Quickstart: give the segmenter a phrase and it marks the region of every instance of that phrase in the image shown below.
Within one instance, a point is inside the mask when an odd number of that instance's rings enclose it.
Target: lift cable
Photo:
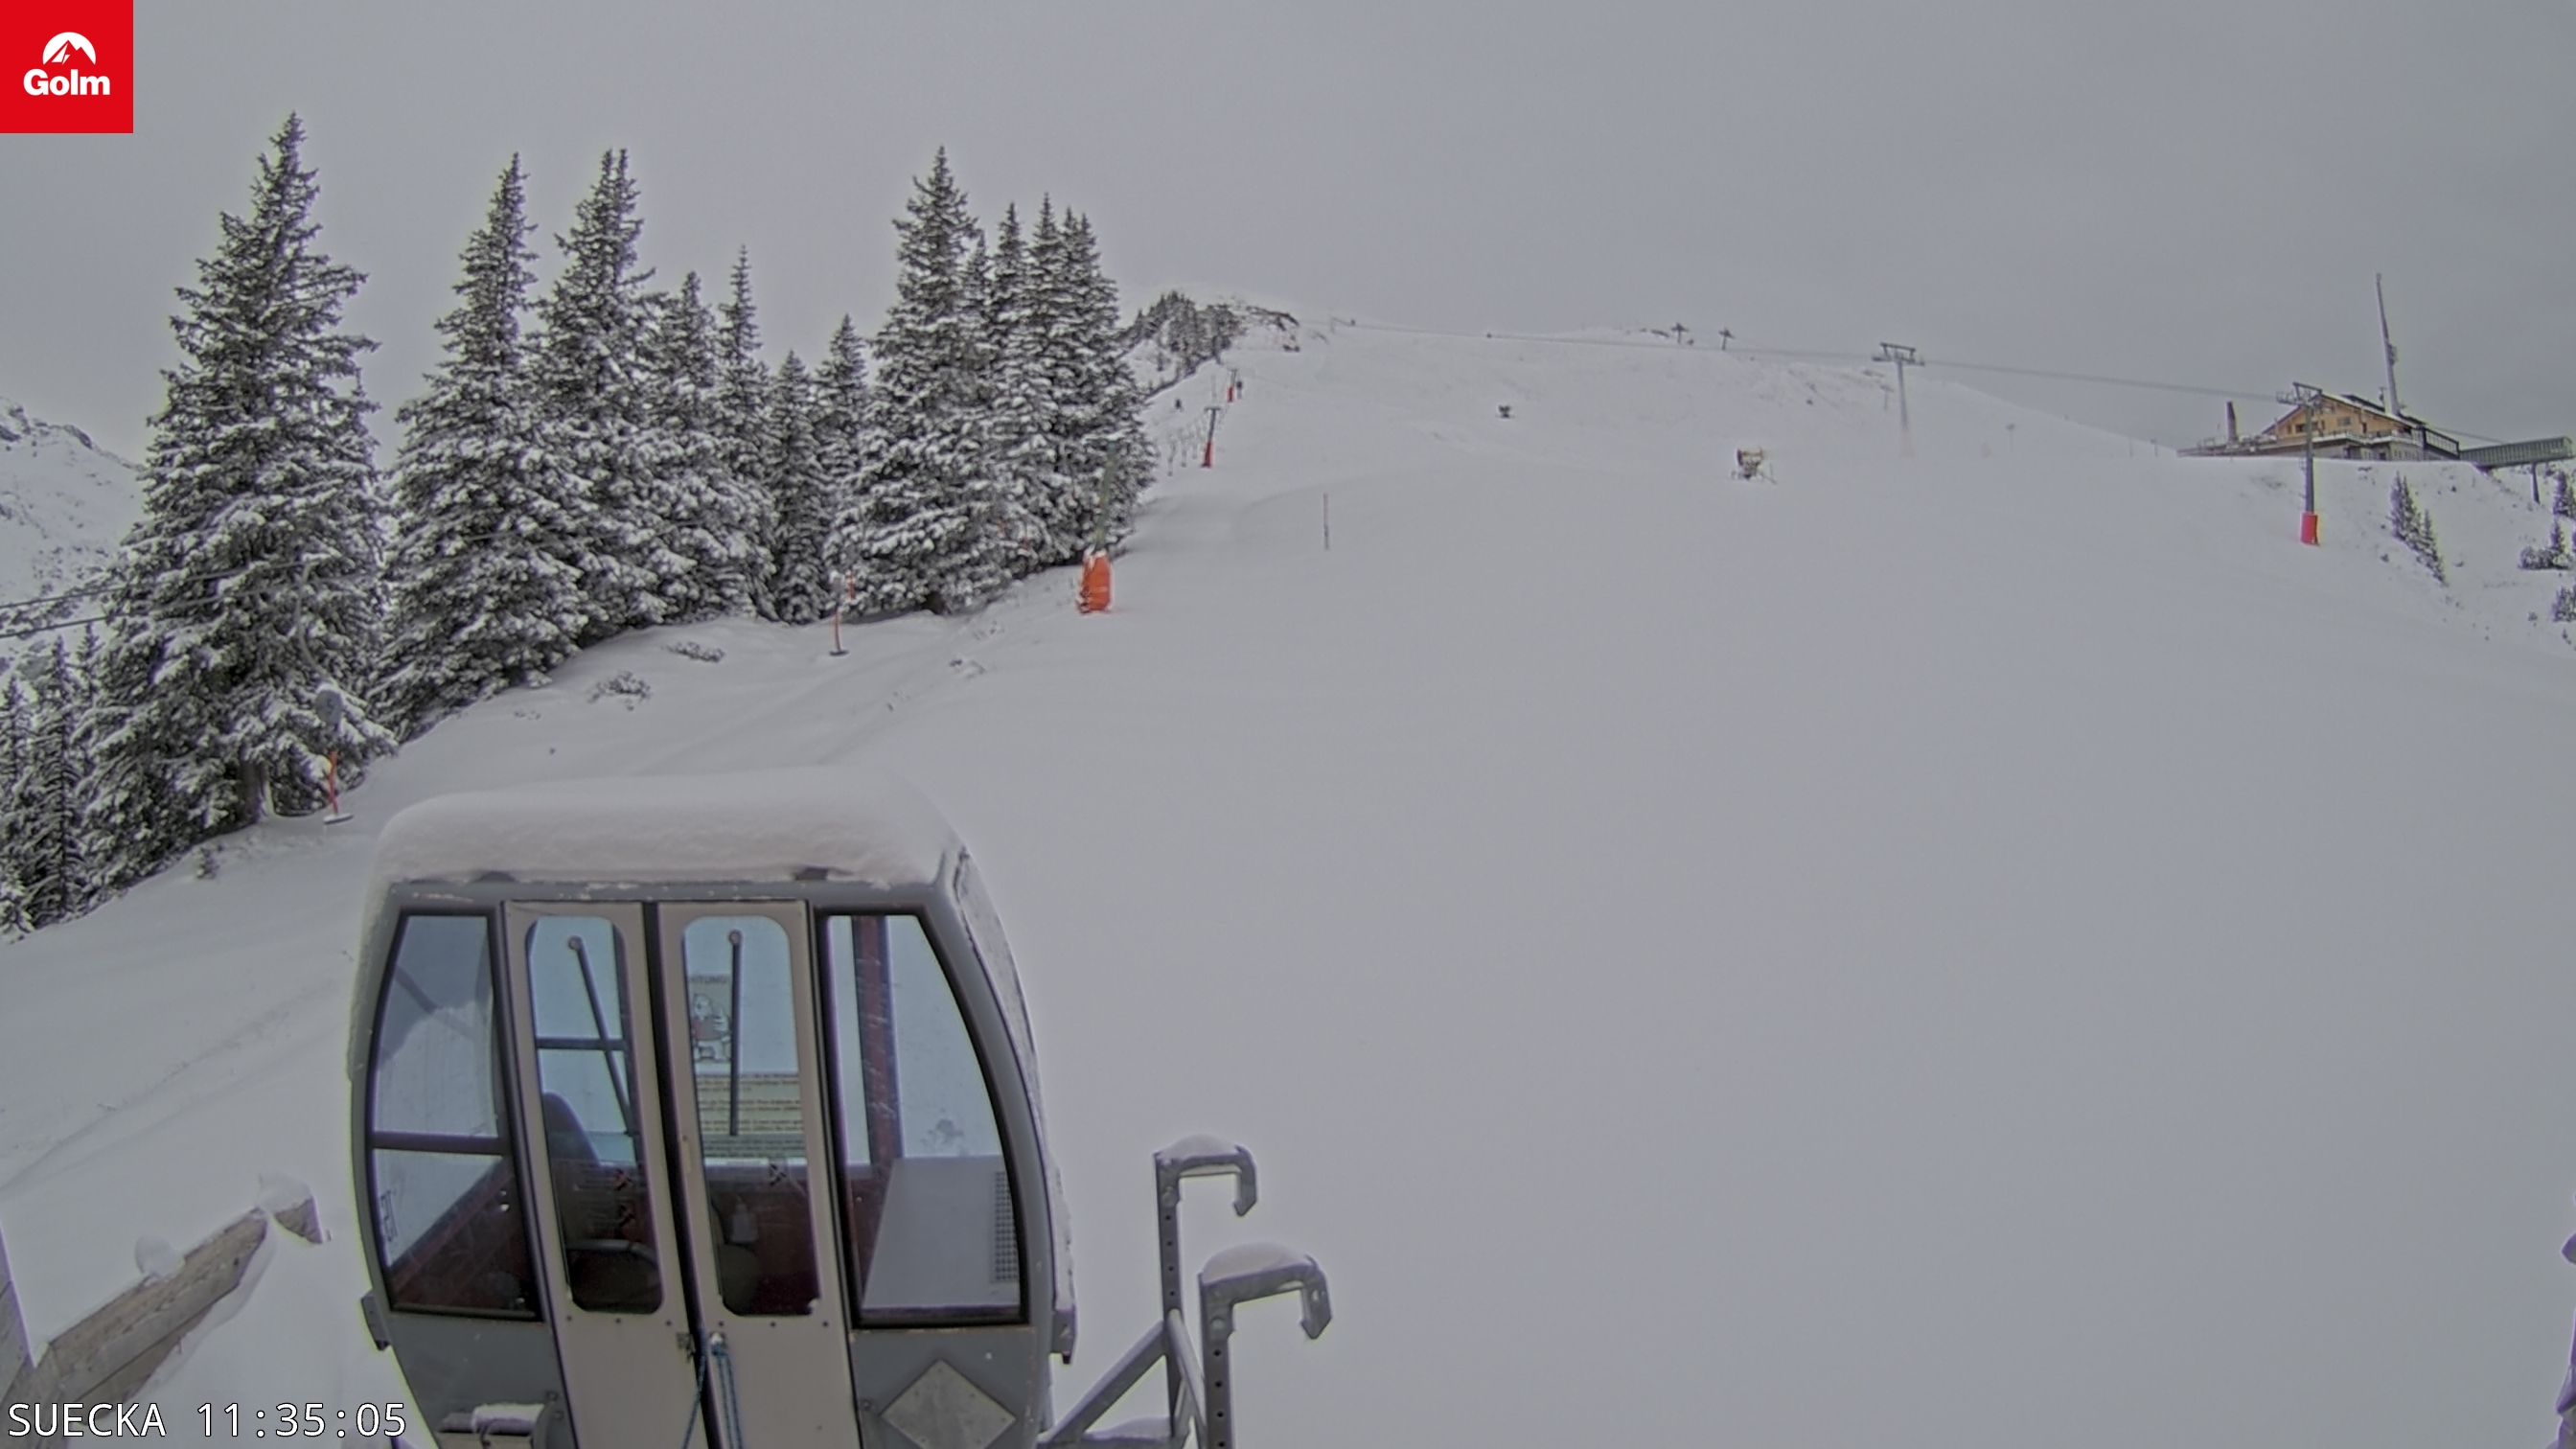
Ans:
[[[36,634],[110,621],[111,616],[105,614],[47,623],[30,622],[31,618],[47,608],[80,600],[91,600],[118,592],[124,585],[120,581],[108,580],[26,600],[0,601],[0,639],[26,638]],[[253,570],[246,567],[183,578],[177,582],[183,587],[204,583],[210,584],[240,577]]]
[[[2220,389],[2187,384],[2133,379],[1995,364],[1955,361],[1937,358],[1927,359],[1923,365],[1928,366],[2163,391],[2226,399],[2263,399],[2272,396],[2269,392]]]
[[[2276,389],[2236,389],[2000,364],[1952,360],[1935,356],[1921,359],[1922,366],[2177,393],[2231,400],[2274,401],[2279,397]],[[1664,351],[1685,350],[1676,344],[1626,338],[1562,336],[1495,331],[1472,333],[1336,318],[1336,324],[1360,329],[1465,339],[1510,340],[1565,345],[1605,346]],[[1717,355],[1863,364],[1882,361],[1874,354],[1774,347],[1734,337],[1731,346],[1721,346]],[[2458,437],[2484,442],[2500,441],[2467,430],[2448,430]]]
[[[29,611],[113,592],[116,586],[111,583],[101,583],[23,600],[0,601],[0,615]]]
[[[0,630],[0,640],[25,638],[40,634],[109,621],[110,616],[98,615],[9,630]]]

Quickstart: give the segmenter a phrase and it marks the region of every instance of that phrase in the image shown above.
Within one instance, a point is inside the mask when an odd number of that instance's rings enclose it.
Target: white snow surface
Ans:
[[[140,486],[133,465],[97,447],[81,429],[29,417],[22,406],[0,397],[0,603],[50,597],[98,579],[140,512]],[[0,639],[0,663],[53,636],[42,634],[31,639]],[[84,600],[76,615],[86,617],[102,612],[93,600]]]
[[[1185,1205],[1186,1253],[1275,1238],[1324,1265],[1339,1317],[1308,1344],[1286,1302],[1247,1306],[1233,1343],[1245,1440],[1261,1444],[1820,1442],[1996,1447],[2539,1444],[2551,1430],[2576,1279],[2557,1255],[2576,1181],[2576,983],[2560,926],[2576,652],[2548,612],[2562,577],[2512,567],[2548,530],[2521,477],[2407,465],[2454,558],[2446,590],[2387,537],[2388,466],[2321,465],[2322,549],[2296,545],[2296,463],[2180,459],[1910,375],[1915,457],[1902,457],[1890,376],[1681,349],[1437,337],[1328,325],[1290,351],[1245,351],[1211,471],[1184,467],[1154,491],[1104,616],[1077,615],[1069,573],[1041,577],[970,618],[906,617],[848,633],[730,621],[628,637],[440,726],[352,793],[353,823],[286,820],[235,836],[91,916],[0,947],[0,1221],[40,1340],[128,1284],[138,1236],[192,1244],[252,1203],[266,1171],[315,1184],[329,1242],[272,1235],[250,1285],[146,1391],[174,1422],[200,1401],[359,1403],[401,1391],[363,1331],[342,1060],[352,953],[377,824],[429,796],[593,777],[859,762],[916,781],[982,863],[1024,975],[1081,1254],[1085,1348],[1058,1382],[1063,1403],[1156,1316],[1151,1150],[1200,1129],[1252,1146],[1263,1200],[1239,1225],[1207,1183]],[[1155,422],[1183,438],[1222,384],[1200,377]],[[1744,445],[1767,448],[1776,484],[1729,477]],[[647,700],[591,692],[621,669],[650,678]],[[722,648],[720,664],[666,653],[681,638]]]

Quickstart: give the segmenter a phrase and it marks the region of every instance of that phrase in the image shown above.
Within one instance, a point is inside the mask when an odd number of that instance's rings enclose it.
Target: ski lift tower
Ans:
[[[2319,546],[2320,539],[2315,486],[2314,445],[2317,422],[2325,395],[2322,389],[2295,381],[2290,392],[2279,396],[2276,401],[2299,410],[2303,449],[2303,502],[2299,541],[2310,546]]]
[[[2298,542],[2316,548],[2316,421],[2326,399],[2325,387],[2310,387],[2304,382],[2292,382],[2289,392],[2283,392],[2276,400],[2286,407],[2298,407],[2298,434],[2300,441],[2300,485],[2298,512]]]
[[[1895,364],[1896,371],[1903,456],[1910,458],[1915,456],[1910,431],[1910,414],[1907,404],[1905,385],[1905,368],[1909,366],[1921,366],[1921,361],[1916,349],[1911,346],[1882,342],[1876,360]]]

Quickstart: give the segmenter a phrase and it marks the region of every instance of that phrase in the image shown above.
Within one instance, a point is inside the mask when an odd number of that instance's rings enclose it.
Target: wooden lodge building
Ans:
[[[2335,396],[2302,387],[2300,401],[2262,432],[2246,437],[2238,435],[2234,403],[2227,405],[2228,436],[2181,451],[2188,456],[2304,456],[2312,444],[2315,456],[2324,458],[2411,461],[2431,459],[2464,461],[2487,471],[2505,467],[2533,467],[2535,488],[2539,465],[2576,459],[2576,439],[2562,436],[2471,447],[2417,419],[2356,396]]]
[[[2233,402],[2228,405],[2228,437],[2183,451],[2193,456],[2300,456],[2312,449],[2318,457],[2381,460],[2462,459],[2465,454],[2459,440],[2416,419],[2356,396],[2340,396],[2304,391],[2299,401],[2269,427],[2249,437],[2238,436]]]

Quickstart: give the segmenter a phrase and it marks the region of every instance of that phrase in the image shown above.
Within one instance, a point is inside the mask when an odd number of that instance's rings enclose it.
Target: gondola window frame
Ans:
[[[507,1017],[500,971],[503,953],[498,911],[487,908],[402,908],[388,939],[384,969],[372,1014],[366,1067],[365,1178],[370,1209],[362,1224],[390,1311],[521,1322],[545,1320],[528,1197],[515,1123],[517,1105],[502,1053]],[[483,1056],[487,1066],[493,1135],[425,1133],[385,1129],[386,1018],[398,992],[418,985],[405,968],[405,951],[414,920],[467,918],[482,925],[479,987],[483,1008]],[[407,1297],[402,1287],[409,1277],[387,1251],[382,1153],[494,1160],[501,1179],[496,1197],[500,1211],[515,1219],[516,1276],[524,1290],[515,1308]]]
[[[978,1027],[957,967],[929,913],[917,906],[891,903],[883,905],[817,905],[812,912],[818,982],[827,1138],[834,1180],[832,1203],[840,1237],[841,1274],[850,1312],[847,1320],[861,1331],[1003,1327],[1030,1323],[1032,1292],[1026,1269],[1027,1191],[1019,1167],[1020,1151],[992,1056],[997,1047]],[[855,1130],[868,1155],[860,1164],[878,1176],[878,1193],[884,1193],[890,1158],[882,1151],[891,1132],[897,1158],[902,1158],[900,1106],[880,1093],[901,1075],[900,1061],[887,1062],[868,1055],[863,1023],[858,1063],[845,1061],[840,1020],[842,982],[836,972],[832,922],[872,918],[885,923],[908,920],[926,949],[975,1069],[997,1153],[1010,1244],[1006,1253],[988,1239],[981,1245],[989,1263],[1008,1263],[1014,1290],[1010,1304],[954,1304],[932,1307],[869,1307],[866,1301],[878,1251],[880,1222],[863,1226],[854,1219],[848,1185],[852,1127],[845,1122],[853,1094],[866,1118]],[[885,1206],[881,1197],[872,1216],[881,1218]],[[853,1011],[865,1013],[864,1002],[852,1002]],[[845,1085],[844,1069],[857,1068]]]

